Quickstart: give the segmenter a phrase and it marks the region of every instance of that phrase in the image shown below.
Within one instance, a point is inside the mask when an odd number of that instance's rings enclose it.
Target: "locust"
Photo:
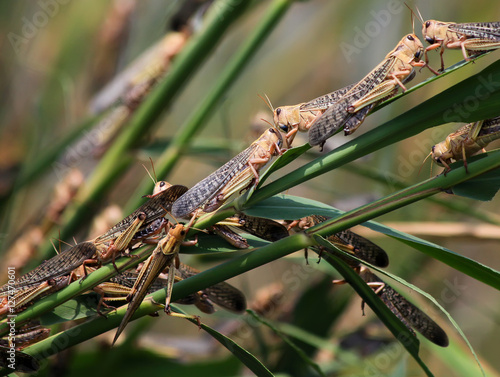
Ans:
[[[358,128],[367,114],[361,118],[355,114],[371,105],[375,105],[396,94],[399,88],[406,91],[404,84],[412,79],[415,74],[414,67],[423,67],[427,65],[421,58],[423,51],[423,45],[415,34],[407,34],[398,44],[377,66],[360,81],[354,85],[339,99],[329,106],[321,116],[315,118],[309,126],[309,142],[311,146],[321,145],[338,130],[343,126],[345,135],[350,135]]]
[[[238,213],[233,216],[226,219],[212,226],[210,230],[222,238],[235,247],[244,249],[249,247],[247,240],[233,230],[234,228],[256,236],[270,242],[274,242],[280,239],[287,237],[289,234],[288,230],[281,224],[273,220],[259,217],[249,216],[242,213]]]
[[[385,283],[368,269],[363,267],[360,272],[360,275],[367,284],[374,289],[375,293],[379,296],[384,303],[409,330],[415,335],[412,329],[413,328],[433,343],[442,347],[447,347],[449,343],[448,337],[444,330],[438,325],[428,316],[421,310],[407,300],[389,285]]]
[[[236,228],[270,242],[275,242],[290,235],[286,227],[276,221],[269,219],[247,215],[243,213],[238,213],[226,220],[234,221],[236,225]]]
[[[39,368],[39,363],[34,357],[19,351],[24,348],[48,337],[50,333],[50,330],[42,327],[38,324],[34,325],[28,324],[16,330],[17,334],[11,337],[4,338],[0,339],[0,367],[12,369],[16,371],[28,373],[36,372]]]
[[[214,172],[191,188],[174,203],[172,207],[172,215],[178,218],[182,218],[187,216],[200,207],[203,212],[210,212],[214,211],[222,205],[232,194],[239,194],[251,186],[252,184],[257,185],[259,181],[259,170],[268,163],[273,156],[282,153],[281,148],[283,141],[280,131],[274,128],[269,128],[255,141],[247,148]]]
[[[2,368],[11,369],[15,371],[27,373],[32,373],[38,371],[40,367],[39,362],[32,356],[20,351],[16,350],[12,350],[7,347],[0,346],[0,367]]]
[[[425,62],[428,63],[428,51],[440,48],[441,70],[444,71],[444,65],[443,54],[445,49],[461,49],[465,60],[468,61],[486,52],[500,48],[500,22],[487,22],[465,23],[444,22],[433,20],[428,20],[423,23],[422,33],[426,42],[430,44],[425,50]]]
[[[0,347],[12,347],[17,350],[21,350],[46,338],[50,335],[51,330],[47,328],[41,326],[38,321],[32,321],[24,325],[16,330],[16,334],[12,337],[8,336],[0,338]]]
[[[225,282],[221,282],[206,288],[202,291],[202,295],[206,296],[211,301],[225,309],[237,313],[241,313],[245,311],[246,307],[246,298],[242,292],[230,284]],[[177,271],[182,279],[186,279],[199,273],[200,271],[190,266],[181,263],[180,267]]]
[[[127,298],[130,303],[117,331],[113,341],[113,345],[147,294],[150,286],[163,270],[168,267],[169,271],[167,285],[167,295],[164,309],[167,314],[172,315],[177,315],[171,312],[169,307],[171,294],[175,277],[175,270],[179,265],[179,250],[181,245],[192,245],[198,241],[184,241],[190,224],[187,227],[182,224],[177,224],[169,229],[167,235],[159,241],[157,246],[145,263],[141,270],[133,287]]]
[[[23,286],[14,290],[15,293],[11,296],[6,296],[0,295],[1,300],[0,305],[0,318],[10,313],[19,313],[35,302],[35,301],[47,296],[65,287],[71,283],[73,279],[73,275],[71,273],[66,275],[55,277],[41,283],[33,285]]]
[[[242,313],[246,308],[246,299],[243,293],[228,283],[221,282],[189,296],[177,301],[175,303],[190,305],[194,304],[199,310],[207,314],[211,314],[215,311],[212,302],[227,310],[237,313]],[[103,301],[114,301],[123,299],[124,296],[129,294],[138,276],[138,272],[125,272],[114,277],[107,282],[100,284],[97,288],[101,289],[103,294],[117,296],[119,297],[105,297]],[[190,266],[180,263],[179,267],[175,272],[175,281],[184,280],[201,272]],[[153,282],[147,291],[148,294],[163,288],[167,287],[168,277],[164,278],[161,273]]]
[[[82,242],[64,251],[45,261],[40,265],[31,271],[20,277],[11,284],[6,284],[0,287],[0,295],[9,291],[16,291],[24,287],[30,288],[39,285],[48,281],[68,274],[82,264],[93,259],[96,253],[96,246],[91,242]]]
[[[209,230],[217,235],[233,246],[240,249],[244,249],[249,247],[248,243],[245,238],[233,231],[234,228],[239,229],[271,242],[273,242],[289,235],[286,228],[273,220],[245,215],[241,212],[232,217],[224,220],[210,227]],[[162,191],[171,186],[168,182],[163,181],[159,181],[155,183],[152,196],[153,197]],[[149,229],[154,229],[155,225],[160,228],[160,225],[152,224]],[[140,234],[135,235],[140,236],[148,232],[146,230]]]
[[[378,267],[387,267],[389,263],[389,260],[386,252],[381,248],[369,240],[349,230],[344,230],[327,237],[326,239],[340,249]],[[323,222],[327,220],[328,217],[317,215],[313,215],[294,221],[288,221],[288,228],[290,229],[296,227],[297,229],[304,230]],[[336,253],[334,255],[340,258],[351,266],[357,270],[359,270],[361,266],[355,259],[347,258],[342,255]],[[325,250],[330,253],[334,253],[334,250]]]
[[[448,135],[445,140],[433,146],[431,150],[431,154],[432,158],[437,164],[445,167],[444,175],[451,170],[449,164],[453,161],[463,160],[466,171],[467,169],[467,158],[482,150],[491,142],[500,138],[500,116],[493,118],[479,121],[467,124],[456,131]]]
[[[174,185],[156,193],[150,199],[131,214],[115,225],[105,233],[91,241],[96,245],[98,252],[98,259],[102,262],[106,262],[112,260],[113,264],[116,257],[128,248],[132,242],[151,235],[151,229],[154,228],[159,233],[167,221],[161,220],[171,208],[173,203],[183,194],[188,190],[185,186],[178,185]]]
[[[349,90],[353,88],[355,84],[351,85],[325,95],[316,98],[308,102],[301,103],[297,105],[283,106],[276,108],[273,112],[274,124],[286,132],[287,145],[291,146],[297,132],[308,132],[311,124],[327,110],[331,106],[341,99]],[[354,114],[346,123],[345,127],[352,129],[356,129],[362,123],[364,119],[376,104],[370,104]]]
[[[145,242],[166,227],[168,222],[164,217],[174,201],[187,190],[186,186],[172,186],[156,195],[134,212],[104,234],[91,241],[80,243],[44,262],[33,270],[15,280],[14,284],[6,284],[0,288],[0,298],[12,291],[15,303],[13,310],[18,311],[30,304],[35,300],[54,292],[69,284],[74,278],[71,273],[82,265],[95,264],[99,261],[104,262],[114,257],[119,253],[128,248],[131,243]],[[6,303],[0,305],[0,315],[6,313],[9,309]]]

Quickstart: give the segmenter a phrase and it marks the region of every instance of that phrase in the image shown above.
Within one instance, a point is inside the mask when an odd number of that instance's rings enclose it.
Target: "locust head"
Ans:
[[[173,185],[165,181],[157,181],[155,184],[153,191],[153,196],[154,196],[159,193],[162,192]]]
[[[268,132],[266,137],[269,142],[273,144],[277,147],[274,151],[274,153],[279,154],[283,145],[283,137],[281,133],[278,129],[273,127],[268,129]]]
[[[431,152],[432,159],[440,166],[444,166],[448,164],[453,156],[450,147],[447,143],[447,141],[443,141],[433,146]]]
[[[416,35],[412,34],[407,34],[402,40],[400,44],[402,46],[401,53],[408,56],[410,62],[419,62],[423,54],[424,48],[421,42]]]
[[[448,26],[453,23],[432,20],[426,20],[423,24],[422,34],[425,40],[430,44],[440,43],[448,38],[447,37]]]
[[[276,126],[283,130],[284,132],[288,132],[295,126],[300,123],[300,118],[299,105],[292,106],[285,106],[279,107],[274,110],[274,115],[273,119]]]

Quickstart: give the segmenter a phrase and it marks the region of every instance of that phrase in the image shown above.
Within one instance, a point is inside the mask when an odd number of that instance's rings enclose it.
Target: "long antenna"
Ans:
[[[264,94],[266,98],[265,98],[260,95],[258,95],[264,102],[269,109],[274,113],[274,107],[273,107],[271,102],[268,96],[266,95],[268,94]]]
[[[430,152],[425,158],[421,165],[417,175],[417,178],[420,173],[423,166],[427,160],[432,154],[432,152]],[[432,160],[431,162],[431,175],[432,173]]]
[[[149,160],[150,159],[153,171],[154,177],[152,176],[147,167],[143,164],[142,165],[143,167],[146,171],[149,176],[152,180],[155,185],[157,182],[156,174],[154,169],[154,165],[152,160],[150,156]]]
[[[418,15],[417,17],[417,15],[409,5],[405,2],[406,7],[410,10],[411,14],[411,19],[413,31],[413,35],[415,33],[414,30],[414,18],[417,18],[420,22],[421,20],[422,25],[424,24],[424,20],[417,7]]]

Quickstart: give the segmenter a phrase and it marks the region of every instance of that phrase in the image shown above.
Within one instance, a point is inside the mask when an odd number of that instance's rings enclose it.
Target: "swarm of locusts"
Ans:
[[[162,181],[156,183],[154,191],[140,207],[101,235],[90,240],[71,246],[14,281],[0,287],[0,319],[5,323],[7,314],[20,313],[34,303],[66,287],[73,282],[84,279],[105,264],[110,263],[116,270],[116,276],[93,287],[100,297],[96,312],[105,317],[114,307],[110,305],[116,301],[129,305],[114,338],[115,342],[147,295],[159,289],[166,289],[166,302],[155,304],[169,315],[185,317],[171,310],[171,293],[176,282],[195,275],[200,272],[180,262],[180,248],[198,243],[196,238],[188,240],[188,236],[199,218],[224,206],[259,184],[261,172],[272,159],[291,147],[297,132],[308,132],[309,145],[320,146],[340,129],[347,135],[354,133],[374,107],[406,87],[416,74],[415,68],[427,67],[434,75],[439,73],[428,66],[427,52],[439,48],[442,71],[444,67],[443,53],[447,49],[461,49],[466,60],[500,46],[500,23],[458,23],[422,20],[424,41],[430,44],[426,49],[415,33],[404,36],[379,64],[357,82],[317,98],[296,105],[276,107],[273,111],[274,124],[247,148],[190,189]],[[316,251],[342,259],[358,273],[397,317],[410,329],[414,329],[439,346],[448,346],[448,336],[433,320],[361,264],[357,258],[378,267],[386,267],[389,263],[387,253],[372,242],[348,230],[327,236],[329,242],[357,259],[338,254],[335,248],[318,247]],[[238,213],[210,227],[207,231],[215,237],[220,237],[236,248],[248,248],[248,241],[240,234],[245,232],[271,242],[287,237],[292,232],[301,232],[326,220],[324,216],[314,215],[300,219],[280,219],[276,221]],[[500,135],[500,117],[468,124],[432,148],[431,154],[434,161],[445,167],[446,174],[453,160],[463,160],[466,168],[467,157],[479,151]],[[241,314],[246,308],[246,299],[241,291],[227,283],[219,283],[182,299],[179,303],[196,305],[203,313],[212,314],[214,303],[227,310]],[[131,251],[150,244],[156,245],[141,268],[120,272],[115,262],[119,257],[132,256]],[[19,347],[18,370],[27,371],[36,370],[36,361],[21,352]],[[48,330],[36,326],[35,330],[28,328],[25,337],[35,342],[48,335]],[[345,281],[333,281],[338,285]]]

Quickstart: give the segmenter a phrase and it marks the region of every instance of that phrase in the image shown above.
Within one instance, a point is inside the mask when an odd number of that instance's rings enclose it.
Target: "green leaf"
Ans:
[[[411,235],[396,230],[374,221],[369,221],[360,224],[376,231],[385,234],[398,240],[474,278],[475,279],[500,290],[500,272],[471,259],[458,254],[444,247]],[[285,218],[292,220],[313,214],[317,214],[332,217],[331,222],[335,221],[335,218],[345,213],[326,204],[309,199],[280,194],[259,203],[246,211],[250,215],[264,217],[275,216],[279,214]]]
[[[193,246],[182,248],[182,254],[206,254],[227,253],[239,253],[245,250],[262,247],[271,243],[252,235],[242,233],[241,235],[248,241],[249,247],[248,249],[237,249],[219,237],[213,235],[201,234],[198,235],[198,243]]]
[[[254,373],[258,376],[268,376],[272,377],[273,375],[255,356],[232,340],[219,332],[208,326],[202,323],[199,326],[209,334],[232,353],[246,366]],[[198,326],[198,322],[193,319],[187,319],[197,326]]]
[[[280,218],[281,219],[293,220],[314,214],[332,217],[338,216],[344,212],[334,208],[328,205],[311,199],[283,194],[279,194],[264,200],[249,208],[244,210],[245,215],[274,219]]]
[[[467,181],[454,186],[451,190],[453,194],[481,201],[491,201],[497,193],[500,188],[500,169],[495,169],[493,170],[473,179]],[[478,158],[483,156],[474,156]],[[460,160],[456,163],[462,163]]]
[[[122,377],[135,376],[141,375],[146,376],[166,375],[173,376],[198,376],[202,375],[207,377],[228,376],[236,376],[241,368],[241,364],[234,357],[230,357],[223,359],[214,358],[200,362],[192,362],[186,363],[182,361],[177,361],[171,357],[165,356],[153,351],[134,347],[118,347],[110,349],[96,349],[85,352],[74,353],[67,375],[73,377],[106,376],[114,375]]]
[[[276,159],[260,178],[259,188],[263,184],[269,175],[287,165],[299,157],[311,148],[307,142],[306,144],[286,150],[283,154]]]
[[[56,307],[53,311],[45,313],[40,317],[40,321],[43,326],[48,326],[63,322],[89,317],[97,315],[97,306],[99,301],[99,297],[96,293],[91,293],[78,296]]]
[[[433,375],[419,356],[419,341],[381,300],[375,293],[352,268],[339,258],[335,258],[328,253],[324,253],[323,258],[336,269],[353,288],[393,334],[407,350],[410,354],[417,362],[428,377]],[[333,247],[330,243],[320,236],[315,236],[314,238],[318,245],[322,245],[328,248]]]
[[[266,320],[253,311],[248,309],[247,311],[254,319],[268,327],[278,335],[288,346],[292,348],[299,357],[302,360],[315,370],[319,375],[324,376],[325,375],[320,368],[317,363],[316,363],[304,352],[302,348],[298,347],[293,341],[270,322]]]

